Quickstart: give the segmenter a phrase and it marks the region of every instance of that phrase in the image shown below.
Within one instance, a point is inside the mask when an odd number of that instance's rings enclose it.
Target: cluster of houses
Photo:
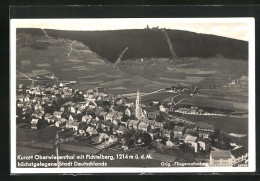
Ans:
[[[30,123],[31,129],[38,129],[43,127],[46,125],[53,125],[60,128],[70,129],[81,135],[97,135],[102,132],[118,135],[124,135],[130,130],[136,130],[146,132],[151,136],[152,140],[159,140],[164,137],[167,138],[166,146],[172,146],[176,144],[171,141],[174,139],[188,144],[195,149],[195,153],[199,150],[209,150],[211,142],[206,139],[210,134],[214,134],[214,127],[209,125],[196,125],[186,120],[175,117],[170,118],[168,121],[172,121],[176,123],[180,122],[184,123],[184,127],[176,126],[172,129],[168,129],[165,125],[166,122],[160,122],[155,120],[160,113],[161,108],[157,105],[149,106],[145,107],[143,111],[145,114],[146,119],[141,120],[134,117],[135,113],[135,104],[127,103],[123,97],[107,94],[104,88],[89,89],[84,92],[80,90],[74,90],[61,83],[60,84],[51,86],[31,86],[25,89],[25,94],[17,94],[17,107],[22,108],[22,116],[26,115],[26,111],[31,112]],[[73,97],[79,96],[80,95],[84,101],[80,102],[71,101]],[[189,132],[192,129],[198,133],[198,137],[190,135]],[[52,107],[54,103],[56,104],[66,99],[60,106]],[[118,106],[124,107],[119,111],[114,108]],[[22,89],[22,85],[17,89]],[[47,111],[48,108],[52,108],[51,110]]]
[[[248,87],[248,77],[243,75],[240,79],[236,79],[230,80],[232,81],[228,83],[227,86],[227,87],[231,88],[238,87]]]
[[[171,86],[171,88],[167,88],[165,89],[169,92],[177,93],[179,94],[190,93],[192,95],[199,93],[199,88],[197,86],[189,87],[182,86],[176,85],[178,86]]]
[[[159,105],[153,105],[142,108],[146,119],[140,119],[135,116],[136,104],[127,101],[124,97],[107,94],[104,88],[98,87],[95,89],[89,89],[85,91],[78,90],[74,90],[61,83],[60,84],[51,86],[36,86],[32,85],[26,88],[21,85],[18,86],[17,101],[17,106],[21,111],[19,116],[23,119],[29,119],[30,129],[39,129],[47,125],[52,125],[64,129],[72,130],[76,135],[98,137],[98,141],[106,139],[110,142],[116,142],[131,130],[148,133],[153,141],[162,141],[163,138],[166,138],[166,147],[177,147],[184,143],[193,149],[194,152],[211,150],[211,142],[210,135],[215,134],[215,127],[209,124],[200,122],[195,124],[183,118],[168,115],[167,120],[159,120],[155,119],[161,114],[161,109]],[[199,111],[198,107],[192,106],[189,110],[193,112]],[[174,127],[168,127],[166,122],[174,122]],[[74,101],[74,97],[80,97],[82,101]],[[121,147],[128,149],[126,144]],[[212,158],[216,157],[213,152]],[[25,115],[31,115],[28,117]]]
[[[203,109],[199,108],[197,107],[199,106],[194,106],[193,104],[190,108],[182,107],[176,110],[175,111],[175,112],[183,114],[204,114],[205,113]]]

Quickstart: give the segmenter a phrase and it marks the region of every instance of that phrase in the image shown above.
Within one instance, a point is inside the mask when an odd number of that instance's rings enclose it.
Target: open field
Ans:
[[[214,83],[219,84],[230,82],[230,77],[235,78],[239,78],[243,75],[247,75],[247,61],[235,60],[223,58],[216,58],[200,59],[199,61],[173,64],[171,60],[163,58],[147,58],[142,62],[138,59],[125,60],[125,61],[118,65],[118,69],[106,64],[102,58],[86,46],[80,48],[85,51],[78,52],[73,49],[69,57],[68,54],[72,40],[57,40],[54,38],[47,39],[50,43],[47,48],[41,49],[35,49],[24,45],[17,49],[17,69],[26,74],[32,74],[33,75],[45,73],[53,73],[65,80],[71,80],[79,82],[72,86],[82,89],[93,88],[96,86],[102,86],[108,89],[110,93],[127,93],[136,92],[136,88],[144,92],[154,91],[163,88],[168,87],[173,84],[180,83],[185,83],[196,84],[201,88],[208,88],[208,84]],[[115,85],[117,87],[121,87],[121,89],[114,89]],[[35,39],[40,38],[36,36]]]
[[[238,118],[226,116],[210,116],[192,115],[184,115],[176,113],[173,113],[179,116],[183,117],[193,122],[206,122],[214,125],[222,131],[228,133],[244,134],[248,134],[248,118]]]
[[[49,142],[53,142],[55,138],[55,136],[57,129],[56,127],[46,127],[38,130],[34,130],[23,128],[17,128],[16,130],[17,138],[17,142],[32,142],[36,141],[40,142],[44,142],[48,143]]]
[[[41,149],[35,148],[30,148],[21,146],[17,146],[16,150],[17,148],[17,155],[28,156],[30,156],[38,154],[40,151],[41,153]]]
[[[236,93],[239,93],[239,90],[235,92],[236,91],[232,91],[232,92],[228,90],[219,89],[217,90],[213,90],[201,91],[200,95],[193,97],[188,98],[190,99],[186,99],[180,104],[187,104],[200,106],[204,107],[208,107],[223,108],[233,110],[237,112],[243,111],[247,112],[248,110],[248,96],[245,92],[241,92],[240,91],[241,95],[236,95]]]

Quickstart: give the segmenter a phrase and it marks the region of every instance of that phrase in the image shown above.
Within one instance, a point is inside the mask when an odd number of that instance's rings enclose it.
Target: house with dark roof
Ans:
[[[109,113],[102,111],[99,115],[99,117],[105,120],[106,120],[106,115]]]
[[[81,121],[89,123],[92,118],[93,117],[89,115],[86,115],[82,116],[82,117]]]
[[[105,120],[110,120],[112,122],[114,118],[116,113],[114,112],[110,112],[105,116]]]
[[[231,151],[211,151],[210,156],[210,166],[215,167],[232,167],[233,165],[233,160],[234,158],[232,154],[231,155]]]
[[[245,147],[242,147],[235,149],[231,151],[231,154],[235,157],[233,158],[238,158],[242,156],[247,156],[248,152],[248,151]]]
[[[128,127],[128,123],[130,119],[129,118],[129,117],[125,115],[125,116],[122,117],[120,124],[126,126],[124,127]]]
[[[209,136],[210,135],[215,133],[215,127],[212,125],[205,123],[197,123],[197,132],[199,133],[199,137],[202,138],[208,138]]]
[[[115,119],[112,121],[113,124],[118,125],[122,120],[123,116],[121,115],[117,115],[113,118]]]
[[[129,120],[127,125],[128,129],[133,129],[137,130],[138,128],[138,126],[140,122],[137,120]]]
[[[95,116],[99,116],[103,110],[103,108],[101,107],[96,107],[95,112]]]
[[[33,118],[31,121],[31,129],[39,129],[45,126],[44,123],[44,121],[40,119],[36,118]]]
[[[104,131],[111,131],[113,127],[113,125],[110,120],[102,120],[101,123],[101,129]]]
[[[149,135],[151,136],[152,140],[155,140],[160,137],[160,128],[153,128],[155,129],[150,129],[148,132]]]
[[[158,107],[154,106],[148,106],[150,107],[145,107],[146,117],[149,119],[156,119],[159,114],[160,114],[159,111]]]

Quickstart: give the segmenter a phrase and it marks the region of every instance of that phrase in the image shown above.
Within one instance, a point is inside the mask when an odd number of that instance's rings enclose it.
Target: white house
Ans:
[[[232,167],[233,165],[233,160],[234,158],[230,151],[211,151],[210,156],[210,166],[215,167]]]
[[[197,137],[189,135],[186,135],[185,140],[184,138],[184,142],[190,144],[192,148],[193,147],[194,148],[194,152],[197,152],[198,150],[198,148]]]

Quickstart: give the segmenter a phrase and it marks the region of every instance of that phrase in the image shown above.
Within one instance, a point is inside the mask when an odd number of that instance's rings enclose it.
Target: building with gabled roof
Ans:
[[[205,123],[200,122],[198,123],[197,124],[197,132],[199,133],[199,137],[202,138],[208,138],[210,135],[215,133],[215,127],[212,125]]]
[[[138,126],[138,129],[143,131],[148,132],[150,129],[151,131],[151,125],[147,123],[143,122],[140,122]]]
[[[127,125],[128,129],[133,129],[137,130],[138,128],[138,124],[139,126],[140,121],[136,120],[129,120]]]
[[[215,167],[232,167],[233,165],[233,160],[234,158],[230,151],[211,151],[210,156],[210,166]]]
[[[203,139],[198,141],[199,146],[199,150],[202,151],[209,151],[211,147],[211,140],[208,138]]]
[[[117,134],[119,134],[123,135],[127,133],[128,132],[130,131],[125,127],[121,125],[120,125],[118,129],[116,131]]]
[[[92,118],[92,116],[90,115],[86,115],[82,116],[82,117],[81,121],[85,122],[89,122]]]
[[[149,119],[156,119],[157,117],[160,113],[159,112],[159,108],[156,106],[148,106],[150,107],[145,107],[146,117]]]
[[[190,144],[192,148],[193,147],[194,148],[194,152],[197,152],[198,150],[198,148],[197,137],[190,135],[186,135],[184,139],[184,141],[186,144]]]
[[[55,111],[53,114],[53,116],[57,118],[57,119],[61,119],[63,112]]]
[[[105,120],[106,119],[106,115],[109,113],[102,111],[99,116],[100,117],[101,117]]]

